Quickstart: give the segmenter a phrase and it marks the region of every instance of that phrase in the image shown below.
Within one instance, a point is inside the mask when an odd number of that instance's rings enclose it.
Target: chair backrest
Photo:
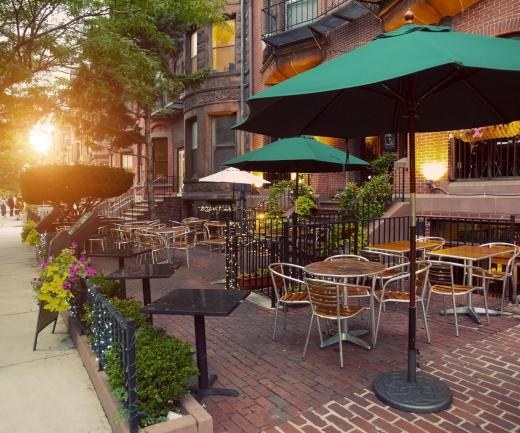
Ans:
[[[446,241],[445,239],[441,237],[428,236],[424,236],[422,237],[418,237],[415,239],[419,242],[434,242],[438,244],[434,246],[426,249],[429,251],[431,251],[440,249],[445,245]]]
[[[169,223],[171,227],[184,226],[185,226],[185,224],[181,222],[174,220],[169,220]]]
[[[369,261],[382,263],[388,266],[394,266],[403,264],[407,262],[406,257],[402,255],[376,251],[372,250],[361,250],[360,255],[365,258]]]
[[[347,285],[340,282],[333,282],[329,280],[322,280],[310,278],[305,279],[310,300],[314,313],[318,315],[329,316],[335,316],[340,317],[340,306],[344,306],[348,305],[348,294]]]
[[[431,266],[430,262],[426,261],[416,262],[416,270],[415,274],[416,278],[416,300],[418,301],[425,296],[428,282],[429,273]],[[406,268],[406,272],[401,272],[385,281],[382,289],[383,291],[392,289],[395,287],[399,287],[408,288],[410,273],[408,269],[409,263],[394,266],[395,269],[401,268]],[[400,284],[406,280],[407,284]]]
[[[223,228],[214,224],[209,223],[205,223],[204,228],[206,232],[206,236],[208,240],[214,239],[218,239],[223,238],[223,234],[222,232]]]
[[[355,259],[359,261],[369,261],[368,259],[364,257],[359,255],[343,254],[340,254],[338,255],[334,255],[326,258],[325,261],[328,261],[337,260],[349,258],[350,259]]]
[[[275,263],[271,263],[268,267],[277,299],[286,294],[299,291],[304,291],[306,287],[304,280],[303,281],[304,270],[302,266],[289,263],[277,262]]]
[[[516,245],[511,243],[501,242],[492,242],[490,243],[482,244],[481,247],[487,247],[504,246],[513,248],[514,250],[510,257],[509,253],[504,254],[504,257],[496,256],[496,258],[503,258],[508,260],[505,271],[506,274],[512,274],[514,264],[520,254],[520,247]],[[492,261],[490,260],[490,266]]]
[[[480,280],[484,285],[485,272],[482,268],[474,266],[458,263],[432,260],[434,261],[428,261],[431,265],[428,276],[430,285],[448,285],[452,287],[452,291],[454,291],[454,285],[456,284],[455,277],[455,269],[460,268],[466,275],[471,271],[474,280]],[[476,287],[476,284],[472,285]]]
[[[173,244],[174,248],[191,248],[195,247],[197,239],[197,235],[196,231],[192,230],[187,230],[183,233],[178,234],[173,237]]]

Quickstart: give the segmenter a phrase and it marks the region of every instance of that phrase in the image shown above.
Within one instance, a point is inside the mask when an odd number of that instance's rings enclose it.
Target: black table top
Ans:
[[[120,248],[106,247],[103,249],[99,247],[87,252],[87,256],[98,257],[132,257],[141,254],[150,252],[151,250],[150,248],[146,249],[133,247]]]
[[[174,272],[178,268],[170,264],[126,264],[123,268],[117,270],[106,277],[106,279],[115,280],[139,279],[150,278],[148,279],[165,278],[169,278]]]
[[[141,311],[145,313],[154,314],[188,315],[201,316],[228,316],[251,292],[247,290],[225,289],[175,289],[175,290],[144,307]]]

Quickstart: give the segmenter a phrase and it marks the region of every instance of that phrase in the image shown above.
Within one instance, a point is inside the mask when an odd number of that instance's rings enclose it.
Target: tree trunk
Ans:
[[[150,108],[146,108],[144,112],[145,133],[146,151],[146,187],[148,204],[149,214],[149,218],[153,221],[155,218],[155,203],[154,198],[153,177],[154,173],[153,158],[153,145],[151,137],[151,112]]]

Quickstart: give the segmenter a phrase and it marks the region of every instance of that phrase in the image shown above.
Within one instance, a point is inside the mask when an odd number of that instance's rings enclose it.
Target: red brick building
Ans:
[[[226,185],[198,183],[198,179],[221,169],[221,163],[237,154],[260,147],[275,138],[230,131],[229,127],[247,114],[246,98],[268,87],[369,42],[380,32],[394,29],[404,24],[404,13],[409,7],[413,10],[416,23],[448,25],[459,31],[504,37],[518,38],[520,34],[520,2],[516,0],[290,0],[228,0],[226,25],[199,29],[185,37],[185,69],[189,72],[210,68],[211,74],[200,87],[187,90],[182,99],[155,114],[152,126],[155,177],[168,177],[184,200],[186,213],[205,202],[219,203],[231,200],[231,189]],[[512,194],[520,194],[520,141],[518,136],[497,137],[497,132],[489,128],[481,132],[483,140],[468,142],[457,138],[461,134],[456,132],[421,134],[417,135],[418,210],[423,213],[453,213],[455,208],[462,212],[490,215],[520,213],[520,207]],[[387,134],[383,136],[357,139],[319,138],[328,143],[370,161],[385,151],[393,151],[399,160],[407,154],[404,137],[398,134]],[[321,196],[332,195],[343,189],[348,179],[361,179],[357,173],[309,174],[309,182]],[[432,182],[450,194],[429,194]],[[485,192],[489,195],[476,197],[455,194],[475,194]]]

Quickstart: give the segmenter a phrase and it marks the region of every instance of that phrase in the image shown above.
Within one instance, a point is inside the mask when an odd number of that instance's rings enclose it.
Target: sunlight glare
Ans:
[[[34,149],[38,152],[42,154],[47,154],[51,148],[53,139],[53,125],[46,123],[40,123],[35,125],[34,125],[29,134],[29,139],[30,143]]]

